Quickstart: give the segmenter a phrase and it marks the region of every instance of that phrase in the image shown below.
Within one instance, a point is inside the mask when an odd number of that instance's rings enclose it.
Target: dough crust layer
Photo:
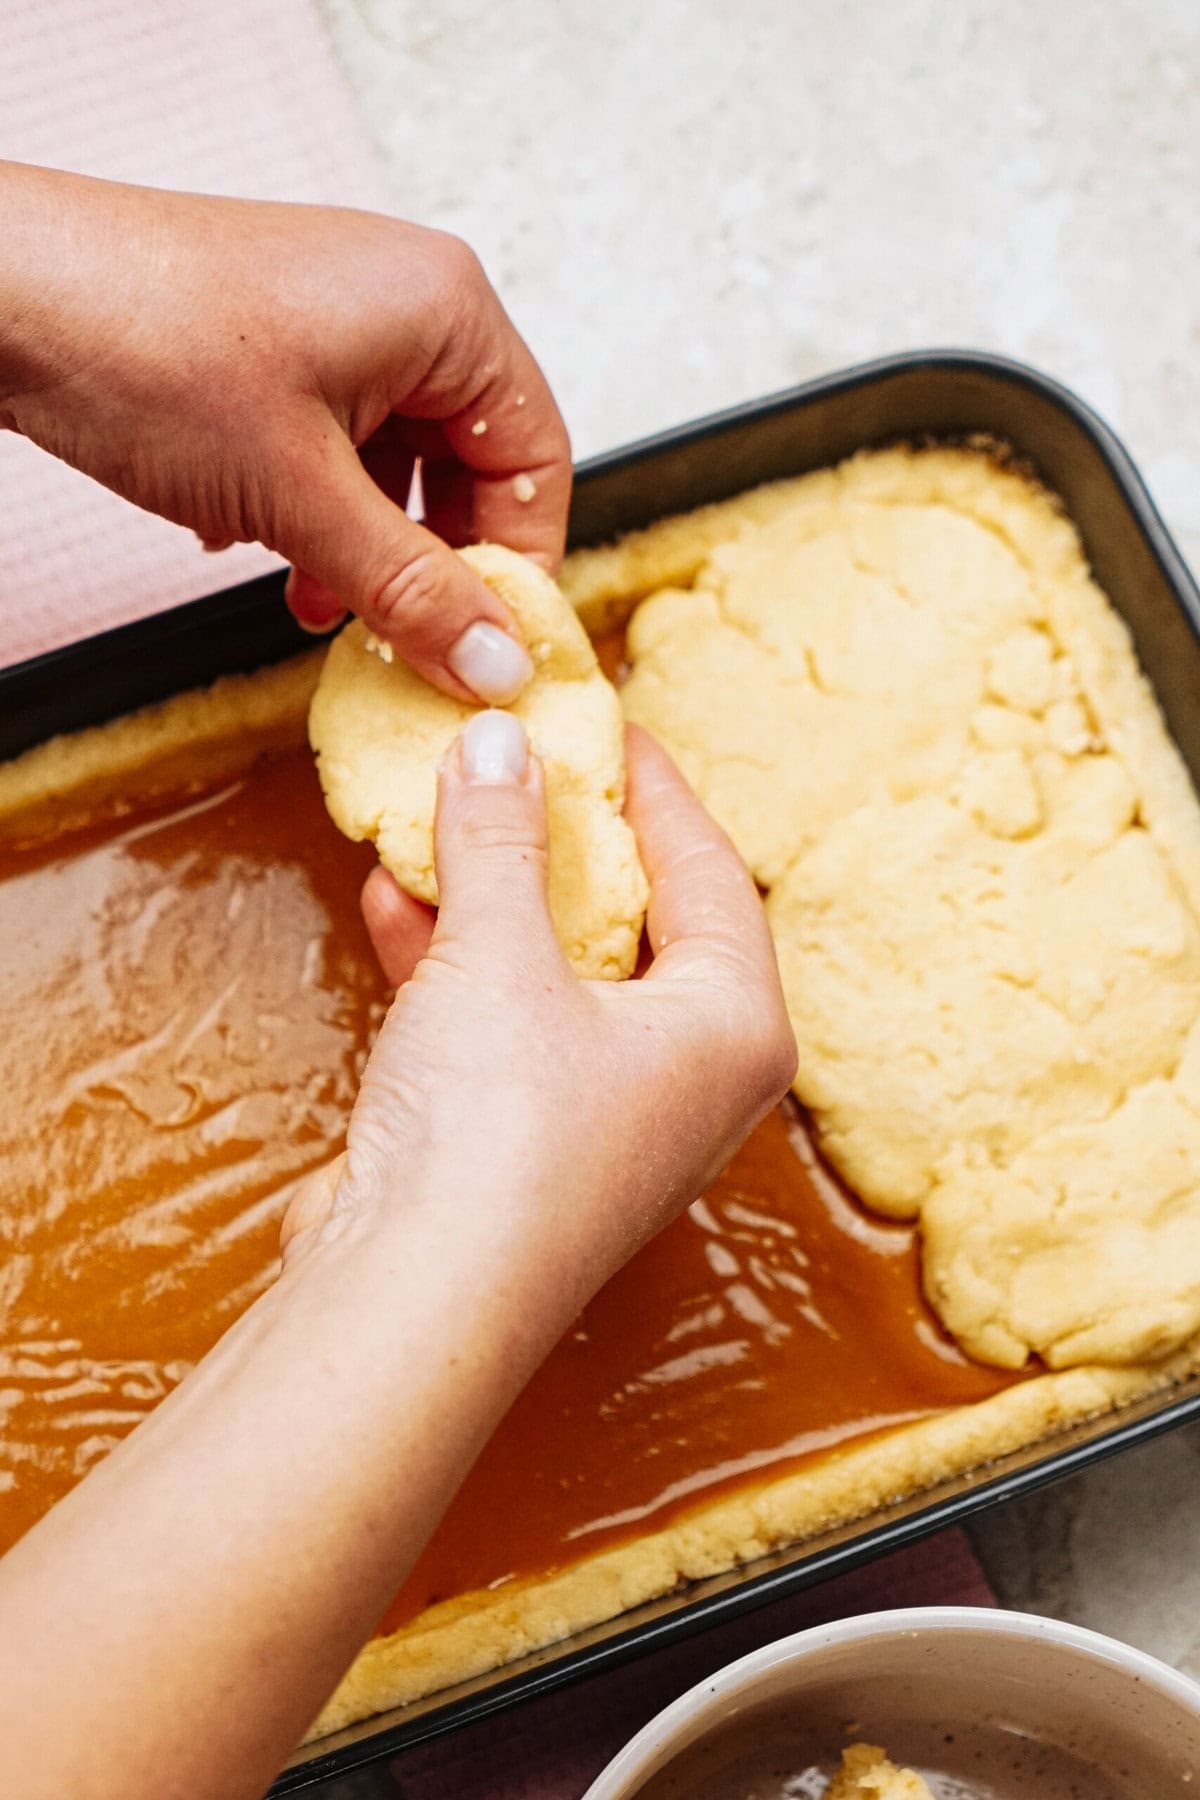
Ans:
[[[680,1588],[859,1519],[1074,1425],[1162,1390],[1200,1371],[1200,1343],[1154,1369],[1081,1368],[1037,1377],[987,1399],[852,1445],[792,1474],[709,1502],[660,1530],[545,1577],[461,1596],[428,1609],[401,1630],[367,1643],[307,1736],[306,1742],[513,1662]]]

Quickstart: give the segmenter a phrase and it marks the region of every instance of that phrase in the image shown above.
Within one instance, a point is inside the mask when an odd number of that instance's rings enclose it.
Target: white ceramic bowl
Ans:
[[[922,1770],[939,1800],[1200,1800],[1200,1685],[1135,1649],[1087,1630],[1030,1615],[971,1608],[942,1607],[877,1613],[814,1628],[766,1646],[717,1672],[666,1708],[624,1748],[590,1788],[584,1800],[780,1800],[819,1795],[845,1744],[858,1738],[883,1745],[896,1762]]]

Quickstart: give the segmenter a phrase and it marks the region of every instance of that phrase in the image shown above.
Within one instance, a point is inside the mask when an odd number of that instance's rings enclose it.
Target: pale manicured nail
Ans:
[[[448,666],[457,678],[481,699],[496,704],[504,704],[512,700],[525,686],[534,672],[532,660],[525,648],[495,625],[484,621],[478,621],[467,628],[451,648],[447,656]]]
[[[469,780],[491,785],[520,782],[526,772],[528,747],[526,734],[522,722],[510,713],[489,709],[468,720],[461,737],[462,769]]]

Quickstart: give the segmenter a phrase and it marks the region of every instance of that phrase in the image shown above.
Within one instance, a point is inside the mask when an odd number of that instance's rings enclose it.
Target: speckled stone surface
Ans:
[[[978,1],[776,0],[512,0],[501,6],[478,0],[321,0],[326,23],[390,170],[397,211],[462,233],[476,248],[554,384],[580,456],[878,353],[937,343],[996,349],[1033,362],[1078,388],[1126,438],[1194,564],[1200,560],[1200,9],[1193,0]]]
[[[554,384],[580,455],[879,353],[933,344],[992,348],[1033,362],[1078,389],[1126,438],[1186,555],[1200,566],[1200,13],[1196,0],[1005,1],[749,0],[512,0],[500,6],[477,0],[322,0],[325,22],[389,172],[397,212],[459,232],[474,245]],[[1200,1432],[1181,1433],[978,1522],[976,1544],[1004,1603],[1068,1617],[1127,1638],[1200,1675]]]

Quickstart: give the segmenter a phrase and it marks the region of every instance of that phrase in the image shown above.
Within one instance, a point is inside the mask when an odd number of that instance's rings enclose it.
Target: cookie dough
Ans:
[[[602,673],[584,630],[552,580],[528,560],[497,545],[465,549],[462,557],[508,603],[534,661],[535,675],[510,709],[522,720],[545,769],[550,841],[549,886],[551,912],[565,953],[581,977],[616,979],[630,975],[636,961],[647,892],[632,833],[622,817],[624,794],[623,728],[618,697]],[[382,861],[407,891],[432,905],[438,901],[432,842],[437,766],[474,709],[437,691],[399,661],[388,663],[371,651],[365,628],[356,620],[332,643],[311,705],[308,728],[329,813],[347,837],[374,841]]]
[[[932,1800],[931,1792],[924,1780],[911,1770],[898,1769],[879,1747],[861,1743],[850,1746],[843,1752],[841,1766],[826,1792],[826,1800]]]
[[[923,1212],[926,1287],[943,1320],[967,1350],[983,1361],[1017,1367],[1031,1346],[1054,1369],[1094,1360],[1151,1363],[1200,1330],[1200,1221],[1197,1204],[1200,1164],[1200,1031],[1192,1030],[1175,1072],[1131,1086],[1107,1118],[1052,1129],[1000,1166],[951,1160]]]
[[[848,815],[792,866],[767,899],[791,1016],[805,1044],[796,1088],[817,1119],[823,1148],[860,1196],[879,1211],[922,1218],[926,1286],[944,1321],[972,1355],[1017,1368],[1032,1348],[1053,1366],[1090,1359],[1147,1360],[1200,1329],[1200,1205],[1200,1054],[1193,1047],[1200,994],[1200,931],[1163,850],[1137,821],[1134,793],[1117,760],[1101,751],[1068,759],[1044,748],[1027,759],[1014,752],[969,754],[949,794],[867,804]],[[1021,805],[1024,836],[1009,835]]]
[[[1166,1355],[1200,1330],[1200,927],[1200,809],[1119,620],[1091,579],[1074,529],[1034,483],[974,452],[934,450],[867,454],[796,484],[792,507],[740,519],[730,540],[707,548],[693,587],[664,589],[643,603],[630,624],[626,713],[660,736],[739,845],[763,887],[801,1057],[795,1091],[811,1112],[823,1151],[859,1196],[882,1213],[921,1219],[926,1290],[943,1320],[971,1355],[1004,1366],[1142,1362]]]
[[[627,642],[633,670],[621,696],[627,716],[661,737],[764,885],[776,882],[799,850],[818,842],[826,828],[869,795],[937,789],[950,779],[980,698],[985,657],[999,634],[1020,624],[1029,611],[1029,579],[1011,550],[983,526],[945,506],[861,504],[827,483],[817,504],[798,506],[712,550],[692,590],[665,589],[642,604],[631,621]]]

